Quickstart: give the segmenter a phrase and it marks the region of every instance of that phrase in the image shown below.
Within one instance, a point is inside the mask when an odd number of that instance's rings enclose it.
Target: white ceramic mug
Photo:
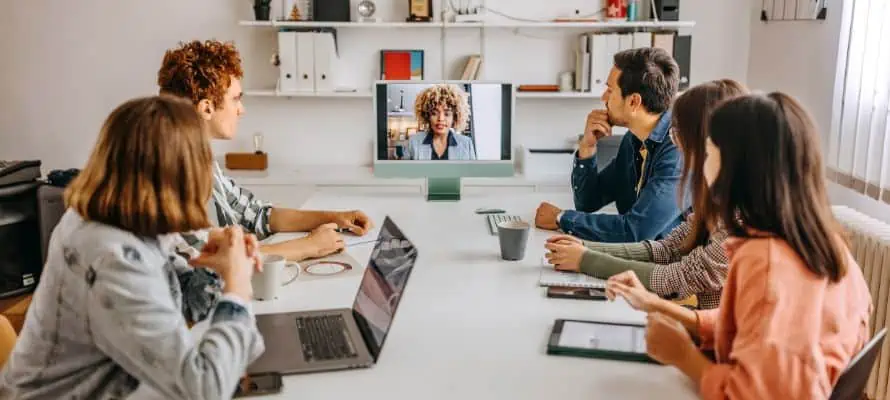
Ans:
[[[277,298],[279,290],[282,285],[282,280],[283,272],[287,264],[285,257],[278,255],[265,255],[263,261],[263,271],[254,273],[251,281],[254,298],[261,301],[268,300],[273,300]]]

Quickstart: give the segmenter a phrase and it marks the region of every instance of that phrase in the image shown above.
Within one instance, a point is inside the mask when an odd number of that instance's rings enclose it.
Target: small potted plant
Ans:
[[[271,5],[271,0],[254,0],[254,4],[253,9],[254,9],[255,19],[259,21],[267,21],[270,19]]]

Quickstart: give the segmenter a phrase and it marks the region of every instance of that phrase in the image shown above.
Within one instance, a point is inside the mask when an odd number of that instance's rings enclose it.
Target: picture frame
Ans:
[[[433,18],[433,7],[432,0],[408,0],[409,16],[406,20],[408,22],[430,22]]]
[[[425,63],[424,50],[418,49],[411,49],[403,50],[389,49],[380,51],[380,74],[381,80],[411,80],[422,81],[425,77]]]

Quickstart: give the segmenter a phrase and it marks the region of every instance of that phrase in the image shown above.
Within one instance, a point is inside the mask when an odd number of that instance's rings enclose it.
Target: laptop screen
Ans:
[[[372,356],[377,359],[385,340],[409,277],[417,258],[417,249],[402,233],[388,216],[381,227],[377,242],[372,252],[356,297],[353,308],[354,316]]]

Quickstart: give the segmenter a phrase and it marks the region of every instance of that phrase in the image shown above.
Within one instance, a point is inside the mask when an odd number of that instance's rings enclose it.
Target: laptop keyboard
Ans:
[[[342,315],[329,315],[298,317],[296,322],[305,361],[328,361],[356,357],[357,353],[353,344]]]
[[[489,229],[491,235],[497,235],[498,233],[497,225],[502,222],[509,221],[518,221],[522,219],[517,215],[501,214],[490,214],[486,216],[488,221]]]

